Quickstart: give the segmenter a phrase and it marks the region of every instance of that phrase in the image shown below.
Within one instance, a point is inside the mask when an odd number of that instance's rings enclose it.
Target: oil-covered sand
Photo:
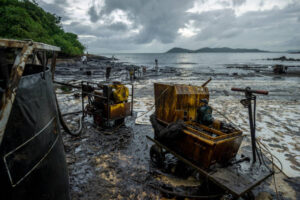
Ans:
[[[219,113],[227,116],[231,121],[242,129],[245,135],[241,149],[249,149],[250,142],[247,110],[239,102],[243,95],[229,91],[231,87],[244,87],[249,86],[255,89],[270,90],[269,96],[257,96],[257,138],[270,149],[273,154],[281,160],[284,173],[276,174],[275,178],[281,199],[299,199],[300,184],[300,101],[300,81],[298,75],[289,74],[281,76],[275,75],[271,72],[257,73],[251,71],[242,75],[223,72],[219,73],[209,73],[176,68],[162,68],[158,74],[148,69],[147,73],[141,78],[134,80],[134,116],[127,118],[124,126],[118,129],[101,131],[93,125],[92,117],[86,117],[82,135],[78,137],[68,135],[62,131],[69,171],[71,196],[72,199],[159,199],[163,196],[156,187],[171,188],[180,193],[185,193],[193,195],[205,195],[215,193],[212,185],[210,190],[196,190],[205,184],[193,170],[179,164],[176,159],[171,156],[167,159],[164,170],[153,166],[150,160],[149,151],[152,144],[145,136],[153,136],[153,130],[148,120],[150,112],[137,119],[136,117],[153,108],[154,97],[153,92],[153,83],[158,82],[184,84],[200,85],[211,76],[213,80],[207,85],[210,91],[210,105],[219,112],[214,112],[215,118],[224,118]],[[77,62],[70,62],[58,64],[55,78],[60,81],[78,83],[78,80],[102,81],[105,71],[105,66],[110,62],[93,60],[87,65],[83,65]],[[57,90],[59,103],[63,113],[81,109],[81,100],[75,98],[73,93],[63,91],[58,86]],[[271,198],[276,199],[273,179],[270,178],[252,191],[256,195],[263,192],[271,193]],[[112,79],[127,82],[128,74],[123,63],[118,63],[112,70]],[[76,129],[78,115],[71,115],[65,117],[67,123]],[[86,71],[92,71],[92,76],[87,76]],[[279,163],[275,162],[279,167]]]

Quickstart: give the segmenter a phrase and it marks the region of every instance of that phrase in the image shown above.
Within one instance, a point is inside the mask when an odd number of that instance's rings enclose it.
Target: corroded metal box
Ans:
[[[155,113],[156,118],[161,124],[166,126],[171,123],[180,120],[184,120],[184,128],[182,131],[182,137],[176,141],[169,141],[170,143],[165,145],[171,145],[175,151],[195,162],[201,166],[207,168],[216,163],[225,164],[235,156],[240,146],[242,139],[242,132],[236,128],[232,127],[228,128],[220,126],[220,121],[216,120],[212,125],[208,126],[203,125],[196,122],[197,116],[197,109],[204,104],[200,101],[203,99],[209,100],[209,92],[207,87],[184,85],[171,85],[156,83],[154,84],[155,96],[155,104],[156,108]]]

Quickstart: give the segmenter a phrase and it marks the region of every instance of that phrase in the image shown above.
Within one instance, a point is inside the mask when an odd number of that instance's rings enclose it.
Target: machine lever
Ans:
[[[268,95],[269,91],[261,90],[253,90],[246,88],[247,89],[239,88],[231,88],[232,91],[245,92],[253,93],[265,95]]]

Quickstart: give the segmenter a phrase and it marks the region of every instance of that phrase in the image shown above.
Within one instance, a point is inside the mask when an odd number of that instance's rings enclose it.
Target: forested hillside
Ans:
[[[64,32],[61,26],[61,18],[53,14],[46,12],[34,1],[32,2],[28,0],[0,0],[0,38],[21,39],[31,39],[37,42],[41,42],[58,46],[62,48],[62,53],[66,55],[71,56],[79,55],[83,53],[84,47],[78,40],[78,38],[76,34]]]

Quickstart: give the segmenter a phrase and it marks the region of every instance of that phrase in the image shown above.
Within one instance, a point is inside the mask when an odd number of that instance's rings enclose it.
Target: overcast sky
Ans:
[[[196,49],[208,46],[209,47],[256,48],[267,50],[287,50],[300,49],[300,0],[37,0],[38,4],[47,11],[62,17],[62,23],[63,27],[66,31],[78,34],[80,40],[84,45],[88,47],[88,51],[94,53],[102,53],[135,52],[139,53],[148,52],[164,52],[173,47],[179,47],[191,49]]]

